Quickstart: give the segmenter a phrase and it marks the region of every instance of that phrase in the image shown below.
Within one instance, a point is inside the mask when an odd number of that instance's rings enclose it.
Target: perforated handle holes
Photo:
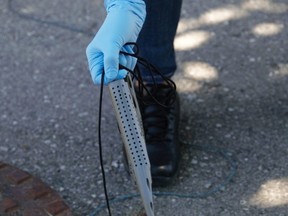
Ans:
[[[138,118],[136,108],[137,110],[136,104],[131,95],[129,91],[125,91],[125,85],[123,84],[121,85],[117,85],[112,87],[112,94],[114,98],[115,104],[117,108],[116,111],[118,113],[118,117],[120,117],[119,127],[123,137],[127,141],[130,153],[134,162],[134,164],[137,168],[137,166],[148,165],[147,157],[147,153],[144,152],[143,144],[145,144],[144,136],[141,128],[139,123],[140,123]]]

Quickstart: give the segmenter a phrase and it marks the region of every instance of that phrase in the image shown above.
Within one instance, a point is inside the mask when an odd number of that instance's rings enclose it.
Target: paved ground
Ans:
[[[155,197],[156,215],[237,216],[253,215],[282,216],[288,215],[288,147],[288,48],[288,0],[217,0],[211,1],[193,0],[184,0],[182,16],[175,44],[179,66],[175,80],[178,85],[182,106],[180,132],[182,140],[190,142],[183,145],[183,160],[177,183],[164,190],[185,193],[205,192],[212,189],[224,180],[229,173],[229,163],[217,154],[195,150],[193,145],[209,145],[222,148],[233,153],[237,159],[238,167],[237,173],[232,182],[213,195],[205,198],[183,199],[176,197]],[[76,0],[71,3],[67,1],[3,0],[0,6],[0,42],[1,46],[0,59],[0,161],[14,165],[42,179],[60,194],[73,210],[74,215],[92,215],[97,205],[103,202],[102,180],[100,174],[97,141],[97,113],[99,88],[92,85],[87,68],[84,49],[91,39],[91,32],[96,32],[104,17],[104,12],[101,1]],[[104,153],[108,180],[108,190],[111,197],[135,192],[123,166],[120,141],[114,117],[111,113],[111,105],[107,92],[103,108],[110,111],[103,114]],[[114,215],[135,215],[142,209],[139,200],[133,199],[114,205],[113,211]]]

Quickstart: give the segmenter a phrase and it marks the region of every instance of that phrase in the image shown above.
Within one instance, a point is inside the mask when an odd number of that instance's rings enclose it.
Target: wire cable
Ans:
[[[162,192],[156,191],[152,193],[156,196],[168,197],[172,196],[182,198],[186,198],[190,199],[197,198],[206,198],[220,191],[224,187],[231,182],[231,180],[235,177],[237,170],[237,162],[236,158],[232,153],[225,149],[209,145],[195,145],[191,143],[184,141],[179,141],[185,144],[194,149],[200,151],[218,154],[226,160],[230,167],[229,172],[222,182],[217,185],[213,188],[205,192],[184,193],[168,192]],[[105,198],[106,203],[98,205],[94,210],[92,210],[89,216],[95,216],[99,214],[103,209],[107,208],[109,216],[111,216],[111,211],[110,204],[114,204],[135,198],[141,196],[138,194],[130,194],[119,196],[109,200],[106,183],[104,164],[103,161],[102,145],[101,136],[101,126],[102,104],[104,71],[103,71],[101,79],[99,113],[98,131],[99,147],[100,165],[103,178],[103,183]],[[46,20],[30,15],[22,13],[14,7],[13,2],[15,0],[8,0],[7,9],[12,13],[22,19],[63,29],[71,32],[80,33],[87,36],[94,36],[94,34],[87,30],[75,27],[75,26],[59,22],[60,21],[52,21]],[[153,71],[157,74],[158,72],[157,68],[156,68],[144,59],[138,56],[139,49],[137,45],[135,46],[135,43],[128,43],[125,45],[134,45],[135,47],[135,54],[122,52],[120,53],[124,54],[129,55],[138,59],[138,63],[146,67],[151,71]],[[140,92],[144,90],[153,98],[153,94],[146,89],[145,90],[145,85],[141,86],[143,83],[141,76],[141,74],[137,72],[137,65],[136,68],[136,73],[125,67],[120,66],[130,72],[140,83]],[[176,89],[175,83],[166,80],[167,83]],[[157,99],[153,100],[157,103]],[[161,73],[157,75],[162,76]],[[163,77],[165,81],[165,77]]]
[[[171,196],[181,198],[205,198],[214,194],[218,192],[227,185],[228,185],[236,174],[237,168],[237,163],[234,155],[230,153],[226,150],[222,148],[209,145],[197,145],[184,141],[179,141],[183,144],[191,146],[195,150],[207,152],[217,154],[226,160],[230,167],[229,172],[222,182],[210,189],[204,192],[183,193],[171,192],[166,192],[154,191],[153,195],[161,197],[169,197]],[[153,79],[154,74],[158,75],[162,75],[163,79],[168,83],[168,85],[174,93],[176,93],[175,84],[172,80],[163,76],[160,71],[144,59],[138,56],[136,51],[134,54],[122,52],[120,53],[131,56],[141,60],[137,62],[151,69],[151,75]],[[139,194],[129,194],[127,195],[123,195],[109,200],[108,196],[106,196],[106,204],[101,204],[93,210],[89,216],[95,216],[99,214],[102,210],[109,206],[109,202],[114,204],[140,196]],[[151,97],[155,103],[161,106],[165,106],[166,105],[158,101],[148,89],[145,89],[145,85],[143,81],[139,77],[138,72],[133,71],[123,65],[119,65],[119,68],[127,70],[139,83],[142,87]],[[129,43],[129,45],[136,45],[133,43]],[[99,115],[99,122],[101,118],[101,115]],[[157,83],[153,83],[156,85],[157,87]],[[101,98],[100,103],[102,103]],[[102,78],[103,80],[103,73]]]
[[[99,149],[99,153],[101,170],[103,182],[103,186],[105,195],[106,205],[108,212],[109,216],[112,216],[109,202],[109,198],[107,190],[105,172],[103,158],[102,147],[101,130],[101,126],[102,108],[103,93],[104,79],[104,72],[103,70],[101,77],[100,93],[99,104],[98,129],[98,133]]]
[[[226,160],[229,165],[230,168],[228,173],[224,179],[223,181],[216,185],[212,188],[204,192],[194,192],[182,193],[170,191],[166,192],[156,191],[153,192],[153,195],[157,197],[177,197],[183,199],[203,199],[213,195],[220,191],[228,185],[232,180],[235,176],[237,172],[237,161],[234,155],[230,152],[225,149],[209,145],[198,145],[192,144],[188,142],[183,141],[179,141],[183,144],[189,145],[193,149],[200,151],[212,153],[217,154]],[[113,204],[119,203],[141,196],[138,194],[129,194],[127,195],[122,195],[114,198],[110,200],[110,203]],[[104,204],[100,204],[94,210],[93,209],[89,215],[90,216],[96,216],[105,209],[106,205]]]

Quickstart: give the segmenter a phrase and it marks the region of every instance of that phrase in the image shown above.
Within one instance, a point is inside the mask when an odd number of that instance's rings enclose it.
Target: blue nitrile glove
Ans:
[[[136,42],[139,33],[145,20],[146,12],[145,4],[143,0],[106,0],[104,1],[107,12],[107,15],[105,20],[101,27],[92,41],[91,41],[86,50],[86,54],[88,59],[89,68],[91,73],[92,79],[95,84],[101,84],[101,77],[103,70],[105,71],[104,82],[105,85],[112,81],[124,78],[127,74],[127,70],[119,70],[119,63],[133,70],[136,63],[136,59],[119,53],[121,51],[132,53],[132,47],[129,45],[124,46],[125,43],[130,42]]]

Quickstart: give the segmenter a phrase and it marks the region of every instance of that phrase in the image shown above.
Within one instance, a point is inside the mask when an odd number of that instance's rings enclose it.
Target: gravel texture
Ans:
[[[238,164],[237,173],[233,180],[208,197],[201,198],[155,197],[155,215],[176,216],[245,216],[249,215],[282,216],[288,215],[288,162],[287,158],[288,150],[288,29],[288,0],[215,0],[211,1],[193,0],[184,0],[182,14],[175,44],[177,51],[178,71],[174,78],[181,98],[181,123],[179,128],[181,139],[186,142],[182,145],[182,156],[180,173],[172,186],[158,190],[202,195],[225,181],[230,172],[230,163],[222,156],[212,151],[214,147],[220,148]],[[40,178],[58,192],[66,201],[76,216],[92,215],[96,207],[104,201],[98,152],[97,129],[97,120],[99,87],[92,85],[86,62],[85,48],[103,21],[105,14],[102,1],[76,0],[72,3],[68,1],[2,0],[0,7],[0,48],[0,161],[14,165]],[[115,197],[136,192],[124,167],[121,142],[116,123],[108,93],[105,88],[102,120],[103,147],[109,197]],[[140,215],[142,209],[140,200],[135,198],[113,205],[113,215]],[[195,145],[204,146],[204,151],[195,149]],[[107,215],[104,210],[98,215]]]

